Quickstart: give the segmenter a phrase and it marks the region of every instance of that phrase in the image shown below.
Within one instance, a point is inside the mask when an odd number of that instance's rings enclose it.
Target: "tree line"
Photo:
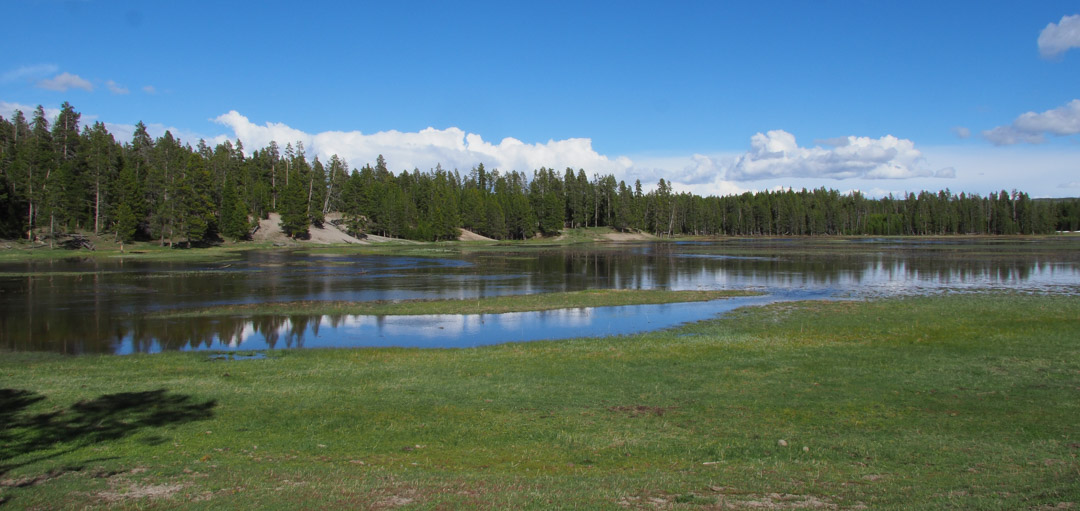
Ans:
[[[117,141],[101,122],[80,126],[81,115],[66,101],[51,122],[40,105],[28,120],[20,110],[9,119],[0,116],[0,237],[49,237],[76,230],[110,233],[120,241],[156,240],[163,244],[203,243],[223,238],[248,239],[257,220],[278,212],[283,230],[290,236],[305,237],[312,226],[321,227],[330,212],[341,213],[341,226],[354,234],[368,233],[426,241],[457,239],[461,227],[495,239],[520,239],[555,234],[565,228],[605,226],[624,231],[635,230],[660,235],[883,235],[1038,234],[1080,229],[1080,199],[1032,200],[1026,193],[999,191],[986,196],[927,191],[878,199],[826,189],[766,191],[719,197],[677,192],[662,178],[655,188],[645,192],[639,179],[630,186],[611,175],[589,174],[583,169],[559,171],[543,167],[531,172],[488,170],[482,163],[464,173],[441,168],[393,173],[382,156],[356,170],[336,154],[327,161],[308,157],[302,143],[270,144],[246,154],[241,141],[226,141],[211,148],[203,139],[192,147],[167,132],[154,140],[140,121],[130,141]]]

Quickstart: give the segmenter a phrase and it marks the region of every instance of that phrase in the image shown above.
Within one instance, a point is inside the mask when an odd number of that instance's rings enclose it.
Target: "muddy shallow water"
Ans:
[[[0,264],[0,349],[76,353],[126,353],[171,350],[252,350],[272,348],[389,346],[464,347],[506,342],[636,333],[709,318],[735,307],[788,299],[849,298],[993,290],[1076,295],[1080,287],[1080,239],[1021,240],[979,239],[898,240],[865,238],[853,240],[731,240],[720,242],[621,244],[467,253],[444,252],[437,257],[416,257],[310,253],[304,250],[240,251],[234,260],[206,263],[103,260]],[[153,312],[228,304],[307,300],[354,301],[459,298],[595,289],[747,289],[763,291],[767,296],[699,303],[597,308],[494,315],[233,317],[186,319],[154,319]]]

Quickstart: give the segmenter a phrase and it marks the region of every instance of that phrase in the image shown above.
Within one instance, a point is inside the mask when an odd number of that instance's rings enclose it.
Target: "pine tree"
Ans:
[[[116,236],[118,240],[124,243],[129,243],[135,239],[138,227],[138,221],[129,204],[125,202],[121,202],[116,211]]]
[[[327,190],[322,208],[324,214],[333,211],[345,211],[342,194],[349,177],[348,170],[348,165],[346,161],[335,154],[331,156],[328,172],[327,185]]]
[[[562,189],[562,183],[553,169],[542,168],[534,172],[534,177],[530,187],[530,200],[538,225],[539,231],[546,235],[556,234],[563,228],[564,210],[564,201]]]
[[[211,193],[212,182],[209,171],[206,167],[204,157],[198,153],[192,153],[188,159],[188,164],[180,180],[177,191],[179,207],[181,231],[185,237],[187,246],[190,247],[193,241],[203,241],[213,230],[215,221]]]
[[[93,223],[95,235],[99,232],[102,225],[102,208],[109,203],[107,194],[110,184],[116,180],[116,166],[117,160],[114,154],[116,143],[112,136],[107,130],[102,122],[96,122],[85,138],[83,145],[87,147],[87,167],[89,174],[89,185],[92,192]]]
[[[28,213],[31,194],[32,190],[29,175],[31,169],[30,160],[30,153],[31,129],[22,111],[16,110],[10,122],[11,128],[5,144],[3,163],[6,167],[4,172],[11,190],[9,200],[9,206],[16,208],[16,215],[7,218],[20,232],[30,236],[29,226],[30,218],[23,215]]]
[[[79,165],[79,146],[81,141],[79,129],[79,121],[81,116],[68,102],[64,102],[53,126],[51,136],[54,147],[53,153],[56,157],[55,168],[46,197],[46,204],[50,218],[50,233],[53,233],[58,225],[70,228],[74,224],[77,228],[84,215],[83,204],[87,187],[83,179],[83,167]]]
[[[239,195],[231,180],[226,182],[223,192],[222,203],[222,208],[220,212],[220,224],[222,234],[231,238],[237,241],[245,239],[249,236],[250,225],[248,219],[248,212],[246,203]]]
[[[324,167],[316,156],[308,178],[308,191],[307,214],[313,224],[319,227],[321,227],[325,219],[324,210],[327,192],[327,183],[326,172]]]
[[[429,218],[431,223],[432,235],[435,240],[450,240],[457,239],[459,235],[458,228],[460,224],[460,214],[457,196],[450,183],[446,172],[437,167],[433,184],[431,206]]]
[[[308,228],[310,223],[307,213],[307,185],[294,170],[288,177],[288,184],[282,193],[280,208],[280,226],[286,235],[295,238],[307,238],[309,234]]]
[[[43,108],[40,104],[35,111],[31,125],[31,138],[27,174],[28,224],[29,222],[28,238],[32,239],[34,230],[41,216],[43,210],[47,210],[51,193],[51,178],[56,166],[56,160],[48,124]]]
[[[6,175],[0,171],[0,238],[4,238],[15,237],[19,235],[21,226],[14,190]]]
[[[147,174],[146,194],[149,198],[148,206],[151,230],[154,235],[160,238],[161,245],[165,245],[166,237],[172,245],[176,227],[176,222],[180,215],[177,190],[179,179],[188,163],[188,157],[191,152],[189,147],[182,147],[168,130],[155,141]]]

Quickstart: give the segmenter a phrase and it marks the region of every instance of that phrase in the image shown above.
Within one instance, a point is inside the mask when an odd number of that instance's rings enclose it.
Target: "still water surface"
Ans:
[[[234,260],[209,263],[157,262],[126,260],[73,260],[0,265],[0,349],[73,353],[127,353],[169,350],[254,350],[271,348],[384,346],[467,347],[507,342],[625,334],[654,330],[712,317],[736,307],[797,299],[850,298],[990,290],[1077,295],[1080,290],[1080,238],[1048,241],[984,240],[731,240],[722,242],[619,244],[460,254],[449,250],[435,258],[312,253],[304,250],[239,252]],[[626,289],[747,289],[765,292],[765,296],[698,303],[595,308],[489,315],[375,316],[273,316],[173,319],[154,318],[153,312],[242,303],[309,300],[361,301],[482,297],[603,288]]]

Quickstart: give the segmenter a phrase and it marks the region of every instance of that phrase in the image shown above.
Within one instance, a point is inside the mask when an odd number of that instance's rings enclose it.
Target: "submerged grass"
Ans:
[[[21,508],[170,508],[543,509],[874,508],[1037,509],[1080,505],[1080,302],[1076,297],[965,295],[855,302],[780,303],[661,332],[621,337],[513,344],[461,350],[382,349],[271,351],[265,359],[222,361],[202,352],[93,358],[5,352],[0,360],[0,440],[0,501]]]
[[[224,305],[206,308],[160,312],[159,317],[174,318],[245,315],[381,315],[478,314],[493,314],[575,308],[656,304],[705,301],[725,298],[760,295],[762,293],[739,290],[722,290],[718,291],[696,290],[677,291],[663,290],[629,290],[600,289],[582,291],[499,296],[473,299],[417,300],[351,302],[339,301],[306,301]]]

